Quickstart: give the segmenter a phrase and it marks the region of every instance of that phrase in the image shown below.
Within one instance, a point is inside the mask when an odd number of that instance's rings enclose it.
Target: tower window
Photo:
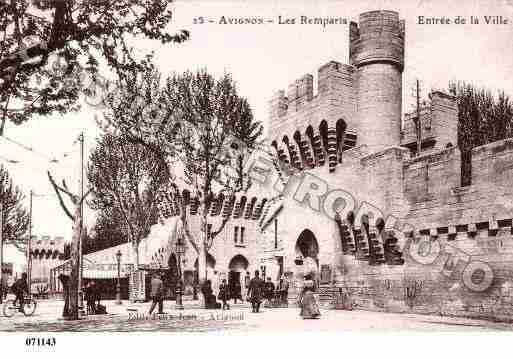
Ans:
[[[244,235],[245,227],[241,227],[241,235],[240,242],[241,244],[244,243]]]
[[[240,227],[236,226],[234,228],[234,243],[236,244],[238,240],[238,232],[239,228]]]

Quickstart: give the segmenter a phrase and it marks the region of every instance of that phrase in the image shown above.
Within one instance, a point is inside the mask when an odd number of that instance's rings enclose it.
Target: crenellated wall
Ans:
[[[313,76],[308,74],[290,84],[286,94],[284,90],[277,91],[269,103],[269,134],[294,134],[295,131],[306,132],[308,125],[318,129],[323,120],[327,122],[328,126],[335,126],[337,120],[343,118],[349,128],[355,128],[356,124],[355,113],[354,68],[351,66],[332,61],[319,68],[318,73],[317,94],[313,96]]]
[[[50,289],[50,270],[64,262],[64,248],[65,242],[63,237],[58,236],[54,237],[48,236],[32,236],[31,245],[31,257],[32,261],[31,268],[31,289],[33,293],[43,293]]]
[[[457,136],[458,116],[458,109],[455,97],[440,91],[434,91],[429,94],[430,100],[428,104],[421,104],[420,109],[421,126],[422,148],[423,151],[430,150],[439,150],[451,146],[457,146],[458,140]],[[417,118],[417,113],[413,112],[405,115],[401,135],[401,146],[407,147],[413,152],[417,152],[417,132],[415,122]]]

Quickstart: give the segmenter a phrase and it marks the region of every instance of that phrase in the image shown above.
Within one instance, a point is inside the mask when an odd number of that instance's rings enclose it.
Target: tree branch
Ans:
[[[49,171],[47,171],[48,176],[51,183],[58,197],[60,204],[64,211],[67,216],[73,221],[75,220],[74,216],[71,213],[66,206],[62,198],[60,191],[61,189],[57,185],[51,175]]]

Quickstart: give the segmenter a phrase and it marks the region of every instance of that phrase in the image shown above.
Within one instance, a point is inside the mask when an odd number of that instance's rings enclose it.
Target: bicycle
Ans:
[[[16,312],[20,310],[20,306],[15,304],[15,300],[11,299],[5,301],[3,307],[3,312],[4,316],[9,318],[13,316]],[[22,310],[23,314],[28,317],[33,315],[35,311],[37,306],[37,302],[32,298],[25,298]]]

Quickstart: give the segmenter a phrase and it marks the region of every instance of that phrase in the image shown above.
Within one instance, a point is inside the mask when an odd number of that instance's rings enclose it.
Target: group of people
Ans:
[[[247,286],[247,300],[252,304],[252,313],[259,313],[261,304],[265,300],[272,300],[278,298],[282,302],[287,303],[288,289],[288,281],[282,277],[277,289],[269,276],[266,281],[260,278],[260,272],[256,270],[253,277],[249,282]],[[214,293],[211,280],[207,279],[203,284],[201,290],[203,296],[206,309],[229,309],[228,299],[242,300],[242,294],[231,289],[224,278],[219,286],[219,292],[217,298]],[[320,317],[320,312],[318,303],[315,296],[316,284],[313,275],[309,274],[304,277],[303,287],[298,298],[298,303],[300,307],[300,316],[304,319],[314,319]],[[157,305],[159,314],[163,314],[163,283],[160,275],[156,274],[152,277],[151,286],[151,296],[153,301],[149,312],[150,316]],[[217,302],[219,299],[221,303]]]
[[[89,315],[100,314],[104,314],[103,306],[100,304],[101,299],[101,294],[99,289],[94,281],[92,281],[87,283],[83,290],[84,296],[86,301],[87,309],[87,314]]]
[[[253,312],[258,312],[261,304],[265,299],[270,303],[278,299],[281,303],[287,303],[288,289],[288,282],[282,277],[277,289],[269,276],[265,282],[262,278],[261,280],[259,271],[257,270],[254,277],[247,284],[247,298],[252,304]],[[222,279],[218,293],[217,298],[221,303],[217,302],[212,286],[211,280],[206,280],[202,288],[202,293],[205,300],[205,309],[230,309],[229,300],[233,298],[236,305],[238,299],[243,301],[241,285],[236,281],[231,286],[227,283],[226,279]]]
[[[320,317],[319,305],[315,296],[316,287],[316,283],[313,276],[310,274],[305,276],[302,289],[298,299],[298,303],[300,307],[300,316],[304,319],[315,319]],[[267,282],[264,282],[259,276],[259,271],[255,271],[255,277],[250,281],[247,295],[252,305],[252,312],[257,313],[259,312],[262,299],[274,292],[274,286],[269,277]],[[281,285],[287,285],[286,289],[283,293],[283,295],[288,295],[288,284],[280,284]]]
[[[284,306],[288,305],[288,297],[289,283],[283,276],[276,287],[273,283],[271,277],[267,277],[267,281],[264,284],[264,298],[269,306],[273,306],[277,305],[280,306]]]

